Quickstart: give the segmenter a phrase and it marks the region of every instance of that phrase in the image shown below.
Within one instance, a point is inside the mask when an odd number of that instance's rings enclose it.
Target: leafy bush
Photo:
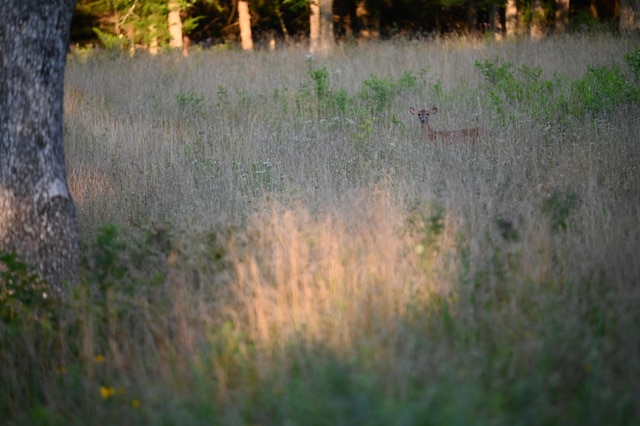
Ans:
[[[513,110],[515,106],[522,107],[527,110],[535,117],[543,117],[547,118],[552,115],[553,108],[550,108],[550,104],[553,100],[553,95],[557,86],[557,81],[540,80],[543,69],[539,66],[531,67],[524,65],[513,71],[513,64],[509,62],[502,63],[497,57],[493,62],[489,60],[475,62],[475,66],[480,69],[481,73],[485,76],[491,87],[489,94],[499,116],[505,122],[507,110]]]
[[[412,73],[405,71],[401,77],[396,80],[381,78],[371,75],[369,79],[363,81],[363,86],[360,92],[360,97],[366,101],[373,104],[376,111],[380,111],[385,108],[390,106],[391,102],[396,96],[400,95],[408,90],[414,89],[417,85],[417,79]]]
[[[572,94],[574,107],[571,111],[574,115],[581,117],[587,115],[595,115],[603,113],[610,113],[621,104],[629,102],[638,104],[639,90],[627,80],[622,73],[619,66],[608,67],[603,66],[601,67],[589,67],[585,75],[581,78],[572,83]]]
[[[55,306],[54,299],[56,295],[52,295],[48,286],[42,279],[23,262],[19,261],[15,253],[0,253],[0,320],[8,324],[18,325],[23,320],[47,318],[52,313]]]
[[[503,121],[507,118],[506,111],[519,110],[528,111],[533,118],[549,120],[555,117],[570,114],[578,118],[603,113],[609,113],[623,103],[638,103],[639,90],[626,79],[618,66],[608,67],[590,67],[583,77],[572,81],[561,75],[556,75],[553,80],[540,79],[543,69],[538,66],[532,68],[524,65],[513,71],[513,64],[497,60],[476,61],[475,65],[490,84],[489,96],[499,116]],[[632,58],[629,62],[634,63]]]

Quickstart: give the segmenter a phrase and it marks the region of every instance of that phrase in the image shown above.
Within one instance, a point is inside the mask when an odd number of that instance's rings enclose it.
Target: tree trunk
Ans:
[[[335,43],[333,31],[333,0],[321,0],[320,14],[321,48],[324,53],[329,53],[333,48]]]
[[[489,7],[489,15],[490,25],[493,36],[495,40],[501,40],[503,35],[503,28],[500,15],[500,11],[498,6],[496,2],[492,2]]]
[[[533,15],[530,28],[530,37],[534,40],[540,40],[546,37],[545,16],[543,0],[532,0]]]
[[[253,44],[251,28],[251,18],[249,10],[249,2],[246,0],[238,0],[238,16],[240,31],[241,44],[243,50],[253,50]]]
[[[517,34],[517,22],[518,24],[517,15],[517,0],[507,0],[505,10],[505,19],[506,35],[508,38],[513,37]]]
[[[327,54],[332,50],[335,43],[333,33],[333,15],[332,11],[333,5],[333,0],[312,0],[310,5],[311,9],[310,18],[310,51],[312,54],[317,53]]]
[[[317,53],[320,49],[320,0],[311,0],[310,5],[310,53]]]
[[[566,31],[568,27],[569,23],[570,0],[556,0],[555,25],[555,33],[562,33]]]
[[[0,9],[3,13],[3,22],[0,26],[0,130],[0,250],[16,253],[20,260],[34,267],[41,277],[47,281],[54,293],[63,294],[63,282],[77,284],[79,269],[78,237],[75,207],[68,190],[63,149],[63,91],[65,62],[68,49],[70,24],[76,0],[0,0]]]
[[[168,24],[170,36],[170,40],[169,43],[170,47],[177,49],[183,49],[183,44],[182,23],[180,13],[181,13],[179,1],[175,0],[169,0],[168,3]]]
[[[640,29],[640,0],[620,0],[620,21],[619,28],[621,33],[629,33]]]

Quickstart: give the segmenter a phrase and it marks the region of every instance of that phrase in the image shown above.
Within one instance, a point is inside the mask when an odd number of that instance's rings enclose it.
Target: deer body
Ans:
[[[491,133],[483,128],[479,127],[469,128],[451,131],[434,131],[430,126],[429,121],[429,117],[436,114],[438,110],[436,107],[429,110],[417,110],[412,107],[410,109],[410,113],[418,116],[421,122],[422,133],[428,140],[433,142],[438,140],[443,141],[466,141],[475,142],[483,136]]]

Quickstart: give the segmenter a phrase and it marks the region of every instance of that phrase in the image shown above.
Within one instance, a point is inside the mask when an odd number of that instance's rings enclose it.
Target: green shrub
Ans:
[[[48,318],[52,312],[55,305],[54,299],[55,295],[51,294],[48,285],[24,262],[19,261],[15,253],[6,253],[0,252],[0,320],[8,324],[16,325],[24,320]]]
[[[574,107],[572,111],[576,116],[581,117],[587,115],[595,115],[603,113],[612,113],[619,105],[629,102],[638,104],[638,89],[627,80],[622,73],[619,66],[608,67],[603,65],[602,67],[589,67],[585,75],[581,78],[572,83],[572,95]]]
[[[636,83],[637,84],[640,80],[640,46],[633,51],[625,55],[625,61],[629,68],[630,68]]]

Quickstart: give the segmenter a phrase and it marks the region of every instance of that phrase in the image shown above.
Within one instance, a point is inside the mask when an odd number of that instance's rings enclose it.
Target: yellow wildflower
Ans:
[[[111,387],[101,386],[100,389],[100,393],[103,399],[107,399],[115,395],[115,389]]]

